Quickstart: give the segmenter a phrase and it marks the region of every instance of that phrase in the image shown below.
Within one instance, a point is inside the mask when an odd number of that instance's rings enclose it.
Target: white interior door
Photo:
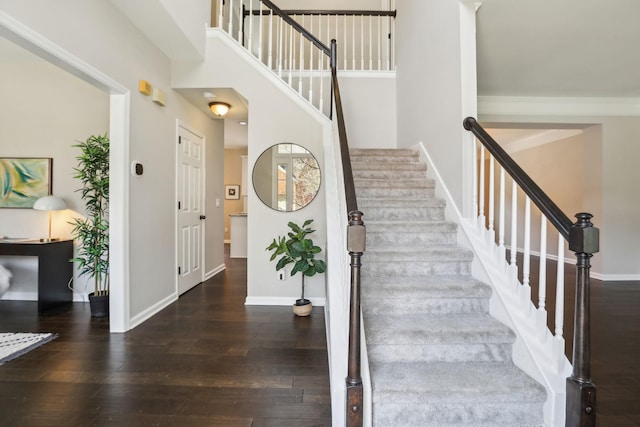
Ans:
[[[177,235],[178,293],[181,294],[202,282],[203,274],[202,262],[203,258],[204,214],[204,190],[203,186],[204,170],[204,139],[180,126],[178,130],[177,179]]]

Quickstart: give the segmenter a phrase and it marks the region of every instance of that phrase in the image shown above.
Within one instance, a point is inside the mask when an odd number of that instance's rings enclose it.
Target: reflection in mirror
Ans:
[[[273,146],[263,152],[254,165],[252,177],[254,188],[258,196],[263,203],[275,210],[289,212],[298,210],[309,204],[314,199],[319,189],[321,180],[319,164],[309,151],[299,145],[288,143],[281,143]]]

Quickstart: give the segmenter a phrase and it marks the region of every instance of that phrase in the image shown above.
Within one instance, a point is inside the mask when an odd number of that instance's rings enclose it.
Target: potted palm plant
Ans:
[[[73,170],[77,173],[73,176],[82,182],[82,188],[78,189],[85,204],[86,218],[76,218],[71,223],[73,227],[72,233],[78,244],[76,256],[70,261],[77,263],[80,275],[84,275],[93,278],[94,290],[89,296],[92,317],[102,317],[109,314],[109,227],[108,218],[109,196],[109,138],[106,134],[90,136],[86,141],[73,145],[80,149],[81,153],[77,158],[78,166]]]
[[[307,316],[311,313],[312,305],[310,301],[304,297],[305,283],[305,277],[311,277],[318,273],[324,273],[326,270],[326,264],[323,260],[315,259],[315,255],[321,253],[321,248],[313,243],[312,239],[306,236],[316,231],[308,227],[314,220],[306,220],[301,226],[289,221],[288,225],[291,230],[287,235],[289,237],[279,236],[265,249],[272,252],[270,260],[273,261],[279,256],[276,266],[276,271],[279,271],[289,264],[294,264],[291,270],[291,276],[293,276],[298,272],[302,273],[302,289],[301,298],[297,300],[293,307],[294,313],[299,316]]]

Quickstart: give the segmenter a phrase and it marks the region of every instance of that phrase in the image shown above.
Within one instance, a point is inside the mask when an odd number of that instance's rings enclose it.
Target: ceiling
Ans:
[[[203,88],[201,89],[176,89],[176,91],[205,114],[213,120],[224,120],[224,136],[226,148],[235,148],[246,147],[248,143],[248,126],[239,124],[244,120],[245,124],[248,120],[248,101],[232,88]],[[219,101],[228,103],[232,106],[224,119],[219,119],[209,110],[208,103],[213,101]]]
[[[640,0],[482,0],[477,13],[477,53],[478,95],[484,96],[640,98],[640,49],[636,46],[640,40],[640,26],[637,22],[640,15]],[[233,105],[225,120],[225,146],[233,147],[247,145],[247,126],[239,126],[238,121],[248,119],[248,102],[233,90],[217,88],[196,89],[176,89],[191,103],[213,119],[217,120],[209,110],[203,92],[213,92],[218,100]],[[15,61],[38,60],[35,56],[0,37],[0,61]],[[532,131],[527,131],[526,137],[530,137]]]
[[[478,93],[482,96],[528,96],[627,98],[640,98],[640,51],[637,46],[640,41],[640,0],[481,0],[481,5],[477,12],[477,53]]]

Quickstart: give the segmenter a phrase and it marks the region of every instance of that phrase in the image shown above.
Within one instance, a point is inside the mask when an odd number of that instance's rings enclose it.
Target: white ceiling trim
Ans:
[[[557,115],[580,116],[640,116],[640,98],[587,98],[537,97],[478,96],[478,114],[523,115]]]
[[[556,142],[574,136],[584,133],[581,129],[549,129],[502,145],[503,147],[508,154],[512,154],[534,148],[547,144]]]

